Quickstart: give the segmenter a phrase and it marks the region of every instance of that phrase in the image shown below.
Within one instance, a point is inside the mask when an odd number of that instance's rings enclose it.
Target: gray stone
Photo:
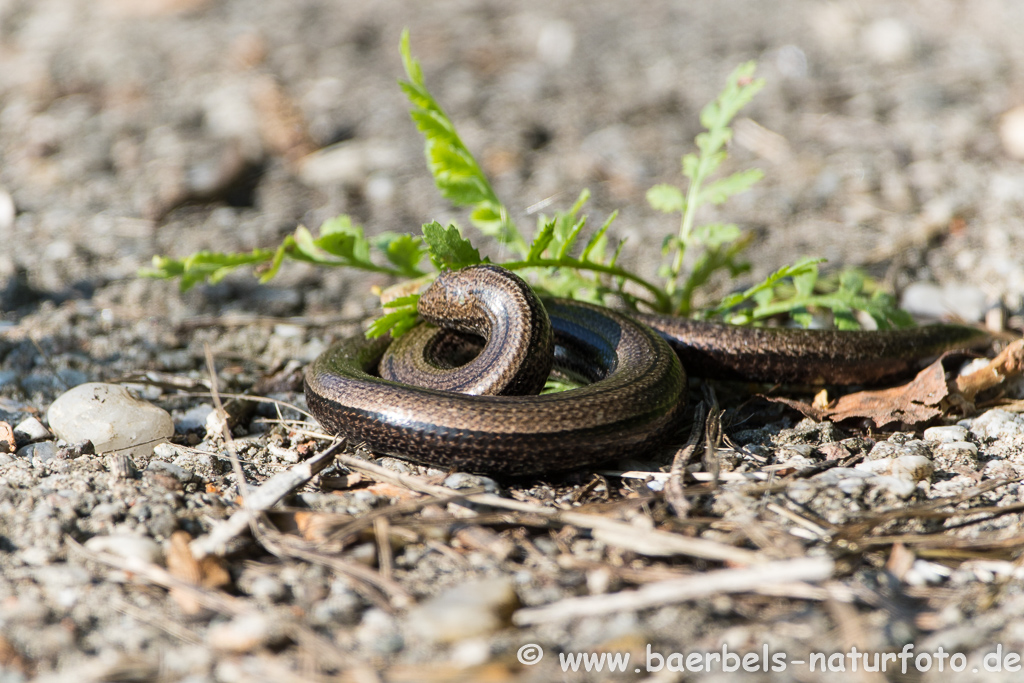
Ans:
[[[55,443],[51,441],[42,441],[44,442],[33,443],[23,447],[17,451],[17,456],[28,459],[34,466],[39,466],[46,462],[51,460],[56,457],[58,453],[58,449]]]
[[[155,444],[165,440],[174,434],[173,420],[167,411],[134,397],[122,386],[100,383],[88,383],[77,386],[58,397],[49,408],[48,419],[50,426],[59,437],[72,444],[90,439],[97,452],[119,451],[133,457],[152,455]]]
[[[492,633],[508,625],[511,613],[519,604],[512,582],[505,578],[496,578],[465,583],[446,590],[409,611],[406,621],[406,627],[421,638],[435,642],[451,642]]]
[[[194,472],[179,465],[156,460],[152,460],[145,469],[149,472],[160,473],[169,475],[183,484],[187,484],[197,479]]]

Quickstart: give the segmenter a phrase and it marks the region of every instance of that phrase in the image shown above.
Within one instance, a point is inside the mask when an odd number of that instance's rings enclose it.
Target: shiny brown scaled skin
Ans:
[[[892,332],[847,332],[739,327],[660,316],[635,316],[645,324],[605,308],[566,300],[545,300],[556,341],[557,364],[572,374],[598,381],[583,388],[541,396],[472,396],[390,382],[374,375],[390,340],[354,338],[335,344],[312,363],[306,374],[306,401],[317,420],[331,433],[342,434],[379,452],[392,453],[445,468],[505,475],[526,475],[577,468],[632,453],[661,442],[677,425],[684,398],[685,376],[676,353],[694,375],[760,381],[808,383],[871,383],[916,369],[919,359],[949,350],[975,347],[988,339],[983,333],[962,326],[932,326]],[[488,266],[487,278],[504,271]]]
[[[550,322],[542,304],[528,284],[505,269],[489,265],[478,265],[455,272],[443,272],[419,300],[418,313],[431,325],[418,325],[388,347],[378,369],[381,377],[408,384],[473,395],[528,395],[540,393],[552,369],[554,345]],[[465,338],[448,330],[475,335],[487,341],[481,352],[478,345],[459,344]],[[469,354],[472,359],[458,366],[442,362],[454,352],[456,356]]]
[[[678,359],[658,333],[619,314],[596,306],[565,301],[546,303],[559,340],[570,334],[586,355],[606,366],[597,372],[607,376],[591,385],[565,392],[536,396],[472,396],[410,386],[385,380],[372,374],[390,340],[352,338],[331,347],[312,363],[306,374],[306,404],[323,427],[331,433],[343,434],[355,443],[364,442],[374,451],[392,453],[441,467],[503,475],[527,475],[582,467],[656,444],[677,427],[685,379]]]
[[[659,315],[635,314],[634,318],[660,332],[680,358],[689,373],[700,377],[778,383],[854,385],[871,385],[909,374],[922,367],[922,361],[936,357],[947,351],[978,348],[991,343],[988,335],[977,329],[960,325],[933,325],[897,330],[875,331],[851,331],[745,327]]]

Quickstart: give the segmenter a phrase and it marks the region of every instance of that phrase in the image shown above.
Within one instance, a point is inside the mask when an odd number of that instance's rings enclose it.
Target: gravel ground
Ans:
[[[399,34],[407,26],[429,84],[522,226],[538,201],[565,208],[587,186],[594,221],[619,208],[616,236],[628,239],[622,262],[653,275],[662,238],[674,221],[647,208],[643,193],[656,182],[678,182],[679,159],[699,131],[698,114],[738,63],[755,58],[767,85],[738,121],[729,168],[761,167],[766,180],[701,218],[735,222],[755,234],[752,278],[807,254],[863,268],[894,289],[914,312],[976,320],[1001,314],[1019,330],[1024,307],[1024,4],[1010,0],[899,2],[885,0],[676,3],[437,1],[0,0],[0,235],[12,246],[0,252],[0,420],[16,427],[17,453],[0,453],[0,681],[483,680],[822,680],[831,674],[792,662],[822,651],[853,680],[884,680],[836,653],[960,652],[969,664],[959,680],[998,680],[983,657],[1000,645],[1002,658],[1024,651],[1019,543],[1024,421],[1012,410],[992,409],[938,432],[879,432],[812,424],[768,406],[752,411],[723,386],[728,435],[744,449],[718,452],[724,486],[714,490],[698,471],[685,490],[688,510],[666,504],[661,477],[631,478],[607,473],[658,468],[665,453],[540,481],[494,481],[352,452],[317,474],[307,458],[326,447],[293,410],[264,403],[236,423],[231,444],[212,421],[207,349],[222,393],[248,391],[301,406],[300,369],[336,338],[357,332],[385,279],[290,265],[266,287],[244,273],[181,294],[172,283],[136,277],[152,256],[273,247],[295,228],[347,212],[371,233],[417,230],[427,220],[468,222],[436,194],[400,89]],[[41,423],[58,395],[84,382],[122,382],[175,419],[173,443],[113,454],[54,439]],[[238,466],[251,487],[289,475],[295,491],[257,527],[213,544],[210,534],[240,508]],[[701,671],[669,653],[719,652],[784,654],[786,670]],[[562,672],[559,653],[629,653],[625,671]],[[504,497],[451,500],[482,489]],[[528,643],[543,646],[546,657],[529,662]],[[751,580],[743,566],[772,561]],[[911,678],[939,681],[938,665]]]

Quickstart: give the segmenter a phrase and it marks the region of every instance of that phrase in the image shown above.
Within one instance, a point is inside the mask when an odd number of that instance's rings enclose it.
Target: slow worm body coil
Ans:
[[[331,346],[307,368],[305,390],[309,409],[326,430],[381,451],[445,468],[505,475],[524,475],[571,469],[622,456],[660,443],[677,427],[685,396],[684,365],[693,375],[757,381],[836,384],[873,383],[914,370],[922,359],[948,350],[975,347],[988,338],[971,327],[940,325],[881,332],[849,332],[741,327],[645,314],[633,317],[595,305],[556,299],[543,301],[555,341],[555,364],[571,375],[597,380],[581,388],[548,395],[470,395],[394,382],[375,375],[392,340],[352,338]],[[483,327],[497,330],[478,359],[506,346],[510,336],[527,334],[521,324],[513,334],[505,327],[502,297],[490,295],[485,281],[517,276],[494,266],[476,266],[442,275],[432,287],[457,287],[448,302],[463,303],[476,296],[491,319]],[[509,377],[516,371],[473,361],[464,366],[472,384],[488,374]],[[511,382],[536,385],[536,370],[532,379]],[[534,347],[521,356],[541,355]],[[528,306],[512,295],[515,307]]]

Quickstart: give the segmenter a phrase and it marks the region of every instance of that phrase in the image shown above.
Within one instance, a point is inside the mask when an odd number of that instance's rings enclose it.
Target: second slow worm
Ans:
[[[677,427],[685,395],[685,368],[696,376],[797,383],[874,383],[915,369],[921,360],[947,350],[973,348],[987,341],[985,333],[960,325],[934,325],[903,330],[847,332],[780,328],[748,328],[655,315],[630,316],[590,304],[557,299],[544,301],[561,366],[570,373],[597,381],[580,388],[548,395],[468,395],[385,380],[375,374],[391,340],[356,337],[334,344],[307,368],[305,387],[307,404],[324,429],[367,445],[374,451],[395,454],[439,467],[504,475],[525,475],[571,469],[626,455],[660,443]],[[491,365],[512,336],[544,336],[527,323],[507,322],[505,309],[488,293],[492,284],[512,290],[512,300],[518,309],[531,306],[519,300],[520,278],[494,266],[476,266],[440,276],[433,287],[453,287],[444,305],[458,308],[478,296],[494,327],[494,337],[475,362],[466,365],[470,386],[500,374],[515,392],[542,384],[551,362],[520,377],[506,367]],[[534,346],[524,355],[540,357]]]

